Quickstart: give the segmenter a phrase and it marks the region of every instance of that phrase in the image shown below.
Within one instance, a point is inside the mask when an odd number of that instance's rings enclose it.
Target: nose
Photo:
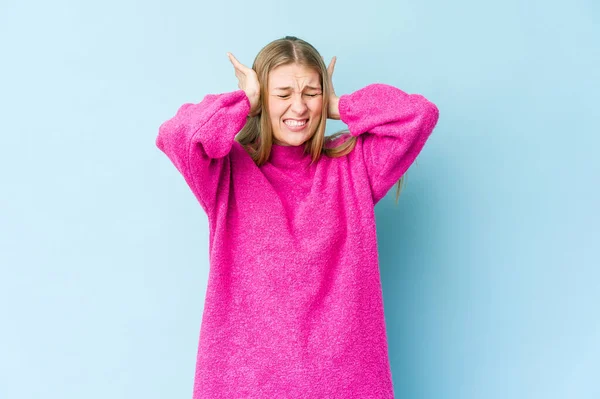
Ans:
[[[306,111],[307,107],[307,106],[303,97],[301,93],[300,94],[292,96],[292,101],[291,110],[295,113],[299,115],[301,115]]]

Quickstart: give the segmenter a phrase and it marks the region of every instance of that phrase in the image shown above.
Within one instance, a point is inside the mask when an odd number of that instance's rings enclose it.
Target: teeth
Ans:
[[[301,121],[303,122],[292,120],[287,120],[283,123],[285,123],[289,126],[302,126],[306,124],[306,121]]]

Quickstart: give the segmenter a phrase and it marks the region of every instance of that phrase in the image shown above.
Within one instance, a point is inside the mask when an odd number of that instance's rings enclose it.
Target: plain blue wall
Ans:
[[[334,83],[338,94],[348,93],[374,82],[384,82],[427,97],[440,108],[440,122],[412,169],[397,207],[393,191],[376,207],[384,297],[395,391],[398,398],[578,398],[600,398],[600,248],[599,130],[594,121],[600,105],[600,9],[596,1],[391,1],[216,2],[115,0],[100,2],[2,0],[0,4],[0,121],[2,155],[0,159],[0,398],[7,398],[191,398],[196,352],[208,270],[208,219],[173,165],[153,144],[159,127],[183,103],[200,101],[205,94],[237,90],[237,83],[225,52],[230,51],[248,66],[265,43],[288,34],[309,40],[328,59],[338,56]],[[329,134],[345,126],[331,123]]]

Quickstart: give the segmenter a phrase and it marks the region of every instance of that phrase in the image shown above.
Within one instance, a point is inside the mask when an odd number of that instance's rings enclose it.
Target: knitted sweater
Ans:
[[[244,149],[234,138],[244,125],[251,106],[243,90],[217,95],[208,95],[198,104],[183,104],[174,117],[160,126],[156,144],[169,158],[183,176],[208,217],[210,233],[209,256],[210,266],[198,348],[193,398],[341,398],[394,398],[389,358],[379,266],[374,207],[413,163],[437,123],[438,108],[421,95],[406,93],[390,85],[372,84],[339,99],[340,118],[358,140],[352,152],[339,158],[322,157],[312,165],[302,146],[273,145],[268,163],[258,167]]]

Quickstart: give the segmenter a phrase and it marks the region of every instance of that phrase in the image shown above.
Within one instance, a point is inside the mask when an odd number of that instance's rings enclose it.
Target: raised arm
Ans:
[[[439,113],[437,106],[419,94],[408,94],[393,86],[382,84],[373,84],[348,95],[342,95],[339,99],[339,114],[342,121],[348,125],[351,135],[360,136],[357,145],[361,150],[369,178],[374,203],[378,202],[404,174],[419,154],[438,121]]]
[[[250,109],[250,104],[246,95],[241,89],[230,93],[208,95],[198,104],[187,103],[181,106],[174,117],[161,124],[156,141],[157,147],[166,154],[185,179],[210,218],[218,200],[219,189],[229,181],[229,159],[228,155],[231,149],[236,135],[243,127]]]
[[[219,196],[225,196],[229,193],[224,189],[230,180],[230,170],[229,155],[237,133],[243,128],[249,115],[255,115],[260,109],[260,86],[256,73],[239,62],[232,54],[228,52],[228,57],[234,68],[240,90],[228,93],[207,95],[199,104],[187,103],[180,107],[175,116],[160,126],[156,144],[170,159],[183,176],[210,218],[219,202]]]

